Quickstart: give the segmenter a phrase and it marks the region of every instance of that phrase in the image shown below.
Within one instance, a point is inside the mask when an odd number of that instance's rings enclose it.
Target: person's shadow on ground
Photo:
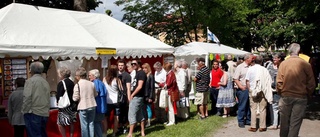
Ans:
[[[309,99],[307,109],[305,115],[305,119],[316,120],[320,120],[320,96],[318,95],[316,96],[314,96]]]

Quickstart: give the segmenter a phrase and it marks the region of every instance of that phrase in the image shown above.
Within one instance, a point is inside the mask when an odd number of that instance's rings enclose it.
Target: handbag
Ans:
[[[181,97],[179,101],[177,101],[177,106],[178,108],[182,108],[187,107],[187,102],[186,97]]]
[[[65,108],[69,106],[70,106],[70,101],[68,95],[67,89],[64,81],[62,80],[63,85],[64,87],[64,91],[65,89],[64,95],[59,98],[58,105],[59,108]]]
[[[118,94],[118,101],[117,102],[121,104],[126,102],[126,94],[122,85],[122,83],[120,79],[117,79]]]
[[[159,107],[164,108],[168,107],[168,101],[167,92],[169,92],[165,89],[162,89],[160,92],[159,103]]]
[[[171,101],[174,102],[181,100],[180,99],[180,95],[179,91],[171,91],[171,96],[170,94],[171,98]]]

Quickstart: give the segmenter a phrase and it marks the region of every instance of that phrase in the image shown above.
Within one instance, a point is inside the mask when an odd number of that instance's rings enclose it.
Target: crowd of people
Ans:
[[[238,125],[241,129],[250,124],[248,131],[254,132],[280,129],[280,137],[291,137],[298,136],[303,117],[307,104],[307,98],[310,97],[315,87],[315,81],[312,69],[310,64],[298,57],[300,45],[293,42],[289,48],[290,57],[282,62],[280,54],[273,54],[273,61],[263,65],[263,56],[255,56],[250,53],[246,54],[240,63],[234,62],[232,55],[228,55],[226,60],[213,60],[211,70],[206,65],[205,58],[197,58],[197,66],[198,72],[193,76],[187,62],[183,60],[176,60],[173,64],[166,61],[163,65],[159,62],[155,62],[153,66],[155,72],[153,73],[150,64],[141,62],[139,58],[126,62],[122,59],[118,60],[117,65],[110,65],[105,76],[100,81],[100,72],[96,69],[88,71],[82,66],[75,71],[75,84],[70,78],[71,70],[65,67],[58,68],[59,81],[56,94],[57,104],[66,91],[70,101],[70,106],[58,109],[57,125],[62,136],[66,137],[66,127],[70,128],[70,136],[73,136],[74,124],[77,120],[77,113],[79,116],[82,136],[91,137],[102,137],[108,128],[110,117],[113,117],[112,137],[128,132],[127,137],[132,137],[135,127],[139,123],[141,131],[141,136],[146,136],[144,130],[151,125],[151,121],[154,116],[156,122],[171,126],[176,124],[176,118],[187,120],[190,116],[190,104],[189,95],[193,81],[195,85],[195,92],[194,103],[197,107],[199,120],[204,120],[210,115],[216,115],[226,118],[230,116],[230,109],[237,107],[237,115]],[[47,136],[45,129],[49,115],[50,103],[50,88],[48,82],[40,76],[44,68],[42,62],[35,62],[30,65],[31,78],[26,81],[18,77],[15,82],[17,89],[9,98],[9,111],[8,115],[10,123],[14,126],[15,136],[20,136],[25,127],[29,136]],[[271,115],[270,126],[266,125],[267,114]],[[208,105],[211,101],[211,107],[209,112]],[[257,118],[259,118],[259,124],[257,124]]]

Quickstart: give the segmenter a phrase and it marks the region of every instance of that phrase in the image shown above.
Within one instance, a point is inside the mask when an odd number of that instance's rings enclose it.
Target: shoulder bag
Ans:
[[[65,92],[64,92],[63,96],[60,97],[58,103],[58,107],[61,108],[65,108],[69,106],[70,106],[70,100],[69,99],[67,90],[64,80],[62,80],[62,81],[64,88]]]
[[[121,80],[117,78],[117,82],[118,92],[118,101],[117,102],[121,104],[126,102],[126,94],[122,85],[122,84]]]

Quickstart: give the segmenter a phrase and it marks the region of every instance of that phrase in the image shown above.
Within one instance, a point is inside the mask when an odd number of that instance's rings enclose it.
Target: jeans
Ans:
[[[216,105],[217,100],[219,92],[219,89],[214,88],[210,88],[210,93],[211,107],[211,111],[210,111],[213,115],[217,113],[221,113],[221,108],[217,108]]]
[[[273,94],[273,100],[271,105],[270,106],[270,115],[271,121],[273,126],[277,127],[278,126],[278,122],[279,114],[278,115],[279,109],[279,102],[280,96],[276,94]]]
[[[96,113],[94,121],[94,132],[96,137],[102,137],[103,135],[102,120],[104,119],[105,115],[104,113]]]
[[[285,97],[281,97],[279,102],[280,122],[280,137],[298,137],[300,128],[302,123],[302,122],[305,112],[307,105],[307,99],[305,98]]]
[[[244,90],[237,89],[236,94],[236,95],[238,99],[238,112],[237,117],[239,125],[240,124],[250,124],[251,122],[251,113],[249,105],[249,96],[248,89]]]
[[[80,110],[79,113],[80,122],[81,128],[81,133],[82,137],[94,137],[94,121],[96,112],[96,108],[94,107],[89,108],[84,110]]]
[[[24,117],[25,123],[27,134],[28,137],[47,137],[46,129],[46,125],[48,120],[48,117],[45,117],[41,116],[31,113],[27,113],[23,115],[25,116]]]

